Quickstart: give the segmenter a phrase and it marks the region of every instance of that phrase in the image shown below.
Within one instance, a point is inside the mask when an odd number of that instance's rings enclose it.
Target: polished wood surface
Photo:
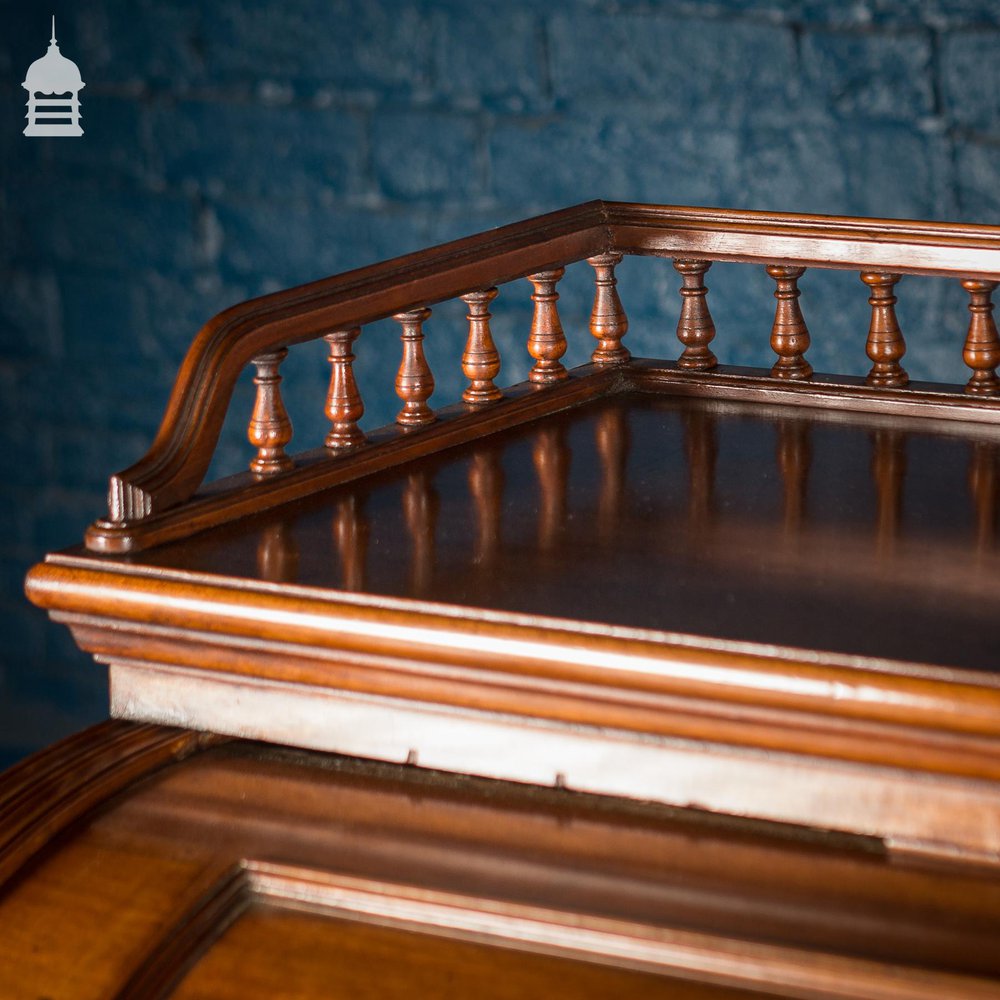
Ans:
[[[405,466],[279,512],[287,537],[303,555],[284,583],[349,590],[344,569],[357,560],[331,545],[330,521],[345,495],[366,523],[365,592],[469,606],[915,662],[1000,671],[1000,642],[992,625],[1000,612],[1000,556],[995,545],[995,497],[968,488],[973,465],[988,476],[1000,457],[1000,431],[918,425],[888,417],[861,417],[634,394],[617,395],[547,418],[543,423],[421,460],[419,481]],[[153,549],[140,559],[146,565],[259,579],[258,551],[274,519],[263,515],[221,531]],[[485,526],[473,492],[484,461],[500,463],[505,487]],[[485,533],[504,539],[487,566],[475,557]],[[430,502],[431,495],[441,511],[433,522],[407,513]],[[797,439],[795,461],[788,456],[788,439]]]
[[[877,841],[722,820],[702,813],[611,800],[236,742],[204,747],[177,760],[143,756],[142,745],[177,743],[177,732],[110,722],[47,752],[49,770],[72,770],[84,743],[89,757],[114,757],[134,774],[128,787],[109,786],[80,805],[72,783],[48,796],[51,834],[17,870],[0,877],[0,955],[5,997],[123,998],[292,996],[434,996],[605,996],[616,989],[635,996],[887,998],[994,997],[1000,995],[1000,881],[977,868],[890,857]],[[25,774],[0,778],[0,800],[25,790]]]

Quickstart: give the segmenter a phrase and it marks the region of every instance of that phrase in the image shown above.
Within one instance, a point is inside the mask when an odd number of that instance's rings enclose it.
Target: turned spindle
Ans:
[[[559,295],[555,290],[555,286],[565,273],[565,268],[559,267],[527,276],[534,289],[531,297],[534,304],[534,311],[527,348],[535,363],[529,374],[529,380],[539,384],[552,383],[568,377],[568,373],[559,360],[566,352],[567,344],[556,305]]]
[[[257,370],[253,381],[257,388],[255,402],[247,433],[250,442],[258,451],[250,465],[251,472],[261,476],[270,475],[292,468],[293,461],[285,452],[285,447],[292,439],[292,425],[282,400],[280,390],[281,377],[277,370],[287,355],[287,349],[282,348],[277,351],[261,354],[251,360]]]
[[[364,406],[354,377],[352,345],[360,334],[360,326],[331,332],[324,337],[329,347],[329,359],[331,366],[331,375],[325,410],[331,426],[325,440],[325,447],[334,450],[341,450],[361,443],[364,439],[364,434],[357,425],[364,412]]]
[[[565,426],[542,426],[536,432],[532,458],[539,484],[539,548],[547,552],[553,548],[565,527],[567,503],[568,477],[571,453],[566,440]]]
[[[606,544],[614,541],[622,516],[622,507],[626,484],[626,473],[630,440],[627,408],[621,405],[609,405],[596,418],[595,441],[601,467],[601,482],[598,500],[598,532],[601,542]]]
[[[493,381],[500,371],[501,361],[491,334],[489,305],[498,296],[498,290],[493,287],[488,289],[469,293],[460,297],[468,307],[467,319],[469,324],[468,336],[462,359],[462,371],[470,383],[461,396],[464,401],[473,405],[486,404],[501,399],[503,394]]]
[[[810,336],[798,301],[800,294],[798,282],[806,268],[771,264],[766,267],[768,275],[775,280],[777,286],[774,295],[777,301],[770,342],[773,350],[779,357],[771,370],[771,376],[786,379],[808,379],[814,371],[804,356],[810,344]]]
[[[411,596],[425,596],[433,581],[435,565],[435,535],[439,504],[439,496],[433,485],[427,468],[409,473],[403,494],[402,504],[405,521],[411,539],[412,555],[410,586]]]
[[[965,388],[966,393],[992,395],[1000,392],[1000,383],[995,370],[1000,361],[1000,340],[993,314],[992,293],[999,282],[974,279],[963,279],[960,284],[970,295],[969,307],[970,319],[963,354],[964,363],[974,371]]]
[[[595,296],[590,321],[590,331],[599,343],[590,358],[594,364],[623,364],[631,358],[629,350],[620,343],[628,330],[628,321],[617,290],[617,280],[614,275],[615,267],[621,262],[623,255],[619,252],[611,251],[604,254],[589,258],[587,262],[595,269]]]
[[[681,276],[683,282],[680,292],[682,303],[677,328],[677,337],[685,347],[677,362],[680,368],[688,370],[706,370],[717,366],[717,358],[707,345],[715,338],[716,331],[707,303],[707,288],[704,283],[704,276],[711,265],[711,261],[683,259],[675,259],[672,264]]]
[[[808,486],[808,476],[812,458],[811,435],[811,423],[789,417],[781,421],[778,429],[777,462],[783,485],[784,529],[791,535],[799,530],[804,516]]]
[[[497,555],[501,548],[501,518],[503,507],[504,473],[498,448],[485,446],[478,449],[471,458],[468,473],[468,484],[476,512],[477,530],[473,561],[479,568],[489,568],[495,563]]]
[[[869,301],[872,312],[866,347],[866,352],[873,365],[866,379],[869,385],[880,387],[901,387],[909,383],[909,376],[899,363],[905,353],[906,345],[896,317],[894,306],[897,300],[892,290],[902,275],[877,272],[862,272],[860,278],[871,290]]]
[[[396,422],[405,427],[421,426],[434,421],[435,415],[426,402],[434,390],[434,380],[424,354],[422,324],[432,315],[429,308],[420,308],[408,312],[397,314],[393,318],[401,324],[402,359],[395,385],[397,394],[403,402],[403,407],[396,417]]]
[[[369,532],[369,523],[363,508],[363,501],[359,502],[356,492],[349,492],[336,503],[332,527],[333,538],[340,558],[342,589],[353,592],[364,590],[366,581],[366,561]]]

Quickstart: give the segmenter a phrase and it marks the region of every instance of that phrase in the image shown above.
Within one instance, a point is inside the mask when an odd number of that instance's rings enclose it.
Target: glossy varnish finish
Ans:
[[[32,856],[31,878],[0,878],[0,955],[5,997],[137,998],[231,996],[540,996],[666,996],[717,1000],[757,995],[816,998],[964,998],[997,996],[1000,957],[992,946],[1000,929],[1000,884],[972,868],[899,863],[871,840],[791,835],[781,828],[725,822],[700,814],[470,779],[235,742],[207,749],[176,764],[121,751],[133,728],[119,722],[85,734],[89,757],[113,757],[140,779],[124,791],[111,785],[80,809],[72,786],[49,798],[50,837]],[[79,750],[79,745],[48,750],[49,769],[70,768]],[[135,726],[133,743],[176,740],[176,733]],[[0,797],[10,799],[24,785],[13,774],[0,783]],[[76,809],[71,823],[57,818]]]

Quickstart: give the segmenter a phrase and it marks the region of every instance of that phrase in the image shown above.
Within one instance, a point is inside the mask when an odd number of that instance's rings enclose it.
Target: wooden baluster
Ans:
[[[555,545],[565,526],[568,480],[571,453],[566,441],[565,428],[560,424],[552,426],[542,426],[535,433],[536,440],[533,450],[533,463],[538,477],[540,497],[539,510],[539,549],[549,552]]]
[[[475,507],[477,523],[477,534],[474,555],[474,563],[481,568],[488,568],[494,565],[501,543],[501,518],[503,506],[503,494],[505,479],[498,448],[483,446],[472,455],[468,473],[468,485]]]
[[[717,454],[718,450],[716,420],[715,415],[704,409],[693,407],[684,411],[684,444],[688,466],[689,494],[689,518],[693,528],[697,530],[704,527],[712,518]]]
[[[277,521],[269,524],[263,529],[257,549],[257,571],[262,580],[278,583],[295,583],[298,575],[299,550],[291,530],[284,521]]]
[[[251,472],[261,476],[271,475],[292,468],[293,460],[285,454],[285,447],[292,439],[292,425],[282,400],[280,390],[281,377],[277,370],[287,355],[287,349],[281,349],[259,355],[251,360],[257,370],[253,381],[257,388],[254,408],[248,427],[248,438],[251,444],[259,450],[250,464]]]
[[[999,282],[974,279],[963,279],[960,284],[970,295],[969,309],[970,318],[967,336],[964,347],[963,358],[967,366],[974,371],[964,390],[971,394],[993,395],[1000,392],[1000,382],[994,370],[1000,362],[1000,340],[993,314],[992,293]]]
[[[870,385],[880,387],[901,387],[909,383],[909,376],[899,363],[905,353],[906,345],[896,317],[894,306],[897,301],[892,289],[902,275],[877,272],[862,272],[860,278],[872,290],[868,301],[872,309],[872,314],[865,352],[874,364],[865,381]]]
[[[422,344],[424,337],[422,326],[432,313],[427,307],[407,312],[398,314],[393,317],[402,327],[401,337],[403,348],[402,359],[395,385],[397,394],[404,403],[403,408],[396,417],[396,422],[405,427],[421,426],[434,421],[436,416],[426,402],[434,390],[434,379],[425,357]]]
[[[355,492],[349,492],[337,502],[332,527],[333,535],[340,559],[342,588],[348,591],[357,592],[365,589],[366,581],[366,562],[368,541],[370,530],[368,521],[363,508],[363,502],[359,502]]]
[[[462,396],[464,401],[473,405],[482,405],[501,399],[503,394],[493,381],[500,371],[501,361],[491,334],[489,304],[499,295],[495,286],[485,290],[469,293],[460,297],[469,307],[467,318],[469,325],[468,337],[462,359],[463,374],[471,381]]]
[[[765,270],[776,281],[777,287],[774,293],[777,303],[770,344],[778,359],[770,371],[773,377],[788,379],[808,379],[814,372],[804,356],[810,344],[810,336],[798,301],[800,294],[797,283],[806,268],[771,264]]]
[[[707,345],[715,338],[716,331],[707,303],[707,288],[704,283],[704,276],[711,265],[711,261],[684,259],[674,259],[673,267],[681,274],[683,282],[680,292],[682,303],[677,329],[677,337],[685,347],[677,363],[680,368],[688,370],[707,370],[717,366],[717,358]]]
[[[567,344],[556,305],[559,296],[554,288],[565,272],[563,266],[527,276],[534,289],[531,297],[534,303],[534,312],[527,348],[535,363],[529,374],[529,380],[541,384],[551,383],[567,378],[569,374],[559,360],[566,352]]]
[[[894,429],[880,429],[873,433],[872,473],[876,490],[877,550],[882,556],[892,551],[900,526],[903,506],[903,487],[906,471],[905,435]]]
[[[598,533],[600,541],[606,544],[614,541],[622,514],[622,504],[625,493],[629,442],[628,410],[625,406],[612,404],[607,406],[597,417],[595,432],[596,445],[601,464],[601,483],[598,501]]]
[[[591,358],[593,364],[624,364],[631,358],[630,351],[620,343],[628,330],[628,321],[617,290],[617,280],[614,275],[615,267],[621,262],[623,255],[615,250],[588,259],[588,263],[595,269],[595,296],[590,321],[591,334],[598,340],[598,345]]]
[[[991,550],[995,544],[998,502],[997,445],[992,442],[982,441],[973,443],[968,478],[969,489],[973,500],[976,516],[976,534],[977,546],[980,551]]]
[[[412,548],[411,581],[411,596],[425,596],[433,581],[435,566],[435,535],[439,504],[439,497],[433,486],[428,470],[423,469],[409,473],[402,500],[405,521],[411,538]]]
[[[324,337],[328,344],[331,375],[325,409],[325,413],[332,425],[324,441],[327,449],[340,450],[354,446],[362,442],[365,436],[357,424],[364,412],[364,406],[354,378],[352,344],[360,334],[360,326],[331,332]]]
[[[796,534],[800,529],[804,517],[808,485],[808,476],[812,458],[811,437],[811,425],[808,421],[786,417],[779,422],[777,448],[777,461],[783,483],[784,529],[788,535]]]

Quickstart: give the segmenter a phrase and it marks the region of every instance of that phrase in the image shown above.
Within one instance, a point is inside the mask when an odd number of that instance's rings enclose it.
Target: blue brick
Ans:
[[[942,92],[947,111],[955,121],[978,128],[997,129],[1000,125],[1000,30],[978,30],[950,34],[943,39],[941,55]]]
[[[813,126],[793,131],[758,129],[749,135],[742,163],[744,186],[738,205],[765,209],[908,218],[946,218],[954,208],[949,188],[950,148],[947,138],[907,126],[885,123],[877,127],[856,125]]]
[[[282,5],[224,0],[207,9],[204,30],[206,63],[215,79],[257,80],[261,78],[300,81],[306,84],[331,83],[352,92],[393,88],[408,92],[428,87],[430,66],[430,24],[421,4],[394,2],[375,4],[357,0],[300,0]]]
[[[512,121],[498,125],[491,139],[490,152],[496,194],[505,204],[529,204],[533,210],[554,209],[597,198],[695,204],[724,202],[731,196],[738,176],[739,135],[734,129],[686,128],[656,116],[628,113],[628,107],[621,107],[616,115],[567,120],[541,119],[531,122]]]
[[[793,34],[787,27],[749,22],[629,14],[625,15],[554,16],[550,24],[553,76],[556,95],[563,100],[613,100],[643,98],[659,101],[656,111],[684,121],[744,123],[748,120],[787,120],[788,106],[794,95],[795,53]]]
[[[361,116],[331,108],[322,109],[197,101],[162,106],[149,116],[149,129],[158,165],[168,184],[189,191],[202,191],[213,197],[225,195],[238,200],[259,199],[271,202],[292,200],[334,191],[340,197],[360,192],[362,163],[366,143]]]
[[[381,189],[391,198],[406,200],[428,199],[452,201],[473,197],[482,190],[481,171],[480,129],[476,119],[462,114],[426,112],[383,113],[373,122],[372,153],[376,179]]]
[[[42,359],[56,359],[62,352],[62,316],[59,291],[54,275],[49,272],[14,269],[0,275],[4,294],[0,301],[0,355],[6,360],[33,358]]]
[[[995,225],[1000,225],[1000,148],[1000,143],[990,144],[975,144],[969,143],[960,147],[956,156],[958,194],[961,216],[965,221]]]
[[[538,102],[544,95],[547,72],[541,21],[535,14],[506,5],[461,4],[437,13],[433,25],[436,89],[462,105],[477,106],[483,103],[495,103],[510,109],[519,109]]]
[[[931,48],[929,36],[922,33],[891,35],[808,32],[801,41],[806,95],[843,117],[863,117],[914,120],[933,113],[934,105],[931,71]]]
[[[38,177],[23,186],[13,207],[23,238],[19,254],[27,261],[82,262],[89,266],[128,270],[139,260],[145,266],[187,270],[203,260],[196,227],[196,216],[191,202],[183,197],[166,193],[154,194],[133,188],[119,188],[77,180],[70,171],[65,173],[55,189],[51,177]]]
[[[422,248],[419,236],[397,222],[402,213],[374,212],[334,205],[305,203],[285,206],[259,202],[250,206],[220,203],[217,210],[223,237],[221,264],[226,273],[243,280],[254,279],[255,285],[247,285],[252,294],[261,294],[284,286],[304,283]]]

